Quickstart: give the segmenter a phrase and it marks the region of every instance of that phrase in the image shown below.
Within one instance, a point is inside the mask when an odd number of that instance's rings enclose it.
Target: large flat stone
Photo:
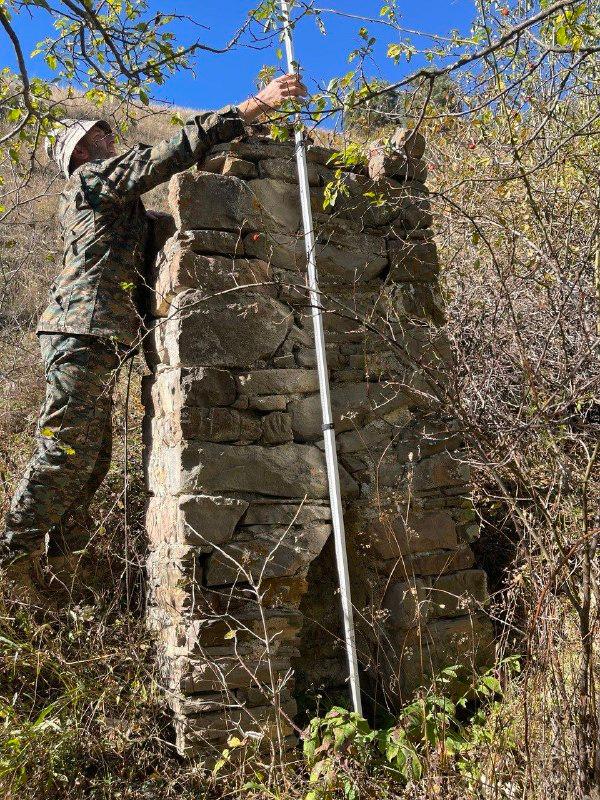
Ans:
[[[447,452],[442,452],[423,459],[415,465],[413,479],[413,490],[419,492],[425,492],[441,488],[465,485],[470,481],[470,468],[460,457],[460,453],[453,455]]]
[[[212,229],[239,232],[243,230],[262,230],[266,225],[265,213],[255,195],[244,180],[231,176],[224,176],[207,172],[193,172],[188,171],[175,175],[171,180],[169,190],[169,202],[178,228],[183,230]]]
[[[423,580],[417,578],[408,582],[397,582],[390,585],[385,594],[383,602],[384,609],[389,613],[385,625],[393,630],[399,629],[406,629],[425,624],[428,616],[428,604],[426,591],[427,587]]]
[[[269,684],[270,680],[269,664],[266,659],[258,663],[253,663],[242,658],[234,658],[188,661],[182,677],[181,690],[187,694],[191,694],[199,692],[216,692],[252,686],[252,684]],[[202,699],[186,698],[187,708],[187,713],[198,713],[206,709],[202,709]],[[289,659],[274,661],[271,667],[276,676],[283,674],[289,669]]]
[[[319,390],[317,371],[300,369],[265,369],[240,374],[236,378],[237,389],[240,396],[260,395],[297,394],[313,393]]]
[[[260,178],[248,182],[248,186],[256,198],[257,202],[264,211],[264,219],[270,218],[271,223],[253,226],[256,231],[272,230],[276,231],[282,228],[290,235],[300,231],[302,220],[298,186],[270,178]],[[314,188],[311,192],[311,203],[318,205],[317,193],[321,190]]]
[[[266,262],[255,259],[217,255],[204,255],[195,253],[187,247],[174,249],[167,258],[158,263],[156,269],[151,277],[152,297],[151,310],[154,315],[160,317],[167,316],[176,296],[187,289],[196,289],[208,297],[227,290],[231,293],[230,297],[234,298],[236,288],[250,289],[254,292],[275,295],[277,290],[273,283],[272,271]]]
[[[426,181],[428,173],[427,165],[422,159],[409,158],[405,155],[391,154],[380,151],[370,157],[368,166],[369,176],[376,181],[386,177],[390,177],[402,180],[416,180],[423,183]]]
[[[474,564],[474,556],[470,546],[462,545],[454,550],[438,551],[424,553],[408,554],[395,560],[377,562],[375,566],[378,572],[383,575],[392,576],[398,581],[411,580],[416,576],[440,576],[446,573],[469,569]]]
[[[243,256],[243,249],[241,239],[237,232],[233,232],[220,230],[187,230],[185,231],[179,231],[178,235],[183,243],[196,253],[204,254],[235,255]]]
[[[252,161],[260,161],[266,159],[284,159],[291,162],[295,157],[295,145],[293,141],[287,142],[276,142],[271,140],[254,137],[248,140],[219,144],[209,150],[208,158],[212,158],[220,154],[230,154],[239,158],[248,159]],[[335,152],[335,150],[312,144],[308,144],[306,151],[307,161],[325,165]]]
[[[255,582],[264,579],[288,577],[293,578],[305,578],[310,563],[318,556],[331,532],[331,526],[327,524],[314,524],[309,526],[250,530],[244,529],[236,536],[235,540],[214,551],[209,560],[205,575],[205,579],[208,586],[248,582],[250,578]]]
[[[298,181],[297,166],[295,157],[290,158],[267,158],[260,161],[259,166],[259,171],[260,177],[271,178],[282,181],[292,183],[297,185]],[[320,171],[314,162],[308,162],[307,169],[309,185],[314,186],[318,186],[320,181]]]
[[[339,452],[343,454],[348,453],[362,453],[371,454],[372,458],[384,448],[389,447],[391,441],[410,420],[412,415],[407,409],[399,409],[405,412],[405,419],[396,420],[392,423],[384,419],[379,419],[369,423],[362,428],[345,432],[336,437]]]
[[[469,669],[482,669],[491,665],[494,658],[494,637],[491,622],[484,616],[480,614],[445,620],[436,620],[418,631],[398,629],[392,638],[401,684],[402,699],[408,699],[418,686],[428,685],[435,674],[446,667],[462,664]]]
[[[253,501],[242,519],[242,525],[260,525],[273,524],[282,527],[287,527],[292,524],[299,525],[308,524],[316,522],[328,522],[331,518],[331,513],[329,505],[313,505],[302,502],[296,504]]]
[[[155,417],[153,420],[145,419],[143,429],[143,441],[154,446],[174,447],[186,440],[196,440],[212,442],[226,442],[251,443],[260,439],[263,433],[263,426],[259,417],[251,412],[239,411],[235,409],[219,407],[208,408],[190,407],[172,415]]]
[[[293,320],[288,308],[273,298],[237,291],[232,295],[206,300],[200,292],[191,290],[178,295],[179,310],[172,307],[170,318],[160,327],[159,353],[164,363],[174,366],[202,366],[248,368],[269,360],[285,339],[291,327]]]
[[[457,545],[456,525],[450,514],[443,512],[424,514],[412,512],[406,516],[392,512],[382,512],[380,519],[371,523],[368,533],[368,543],[381,558],[389,559],[413,553],[419,553],[442,549],[454,549]]]
[[[179,448],[166,448],[162,450],[153,447],[148,464],[149,489],[156,494],[172,494],[200,492],[208,494],[238,492],[285,498],[326,498],[328,494],[324,455],[315,446],[289,443],[277,446],[265,447],[257,445],[223,445],[212,443],[186,442]],[[343,492],[349,496],[356,494],[357,486],[350,476],[341,468],[340,475]]]
[[[290,737],[291,741],[283,738],[282,745],[293,749],[296,739],[291,736],[295,732],[287,720],[295,715],[297,708],[294,700],[282,706],[286,716],[278,715],[273,705],[249,708],[231,706],[225,707],[219,712],[177,717],[175,718],[176,746],[180,755],[190,758],[201,755],[210,762],[216,760],[215,752],[221,752],[229,738],[233,735],[243,740],[247,734],[251,734],[247,741],[253,743],[248,747],[252,752],[262,740],[268,742],[279,737]],[[215,741],[220,744],[215,748]]]

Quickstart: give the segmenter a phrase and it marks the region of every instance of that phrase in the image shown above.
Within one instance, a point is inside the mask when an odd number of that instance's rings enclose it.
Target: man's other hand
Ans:
[[[287,100],[293,98],[305,98],[308,91],[296,73],[289,73],[273,80],[255,96],[238,105],[238,109],[245,122],[250,123],[256,119],[261,113],[267,112],[278,108]]]

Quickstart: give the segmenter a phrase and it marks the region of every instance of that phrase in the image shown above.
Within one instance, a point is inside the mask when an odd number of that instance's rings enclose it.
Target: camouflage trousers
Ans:
[[[123,349],[107,340],[86,336],[71,336],[67,334],[41,334],[40,342],[45,368],[46,394],[39,418],[36,437],[37,449],[17,490],[6,518],[5,550],[14,555],[44,551],[46,535],[73,511],[86,509],[110,467],[112,444],[112,398],[117,372],[123,357]]]

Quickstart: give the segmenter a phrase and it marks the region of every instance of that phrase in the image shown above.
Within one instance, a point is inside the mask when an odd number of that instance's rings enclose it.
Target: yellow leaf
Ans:
[[[240,746],[244,743],[238,738],[239,737],[233,736],[228,739],[227,744],[229,748],[235,748]]]

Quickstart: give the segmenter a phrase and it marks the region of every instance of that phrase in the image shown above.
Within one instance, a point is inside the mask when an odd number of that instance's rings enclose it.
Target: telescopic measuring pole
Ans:
[[[354,710],[362,716],[362,710],[355,635],[344,527],[335,436],[331,405],[321,304],[318,282],[315,252],[315,243],[304,137],[299,125],[295,132],[295,146],[307,264],[308,285],[314,332],[322,414],[325,451],[337,566],[338,571],[345,639],[349,671],[349,680]],[[287,0],[280,0],[284,26],[284,39],[289,72],[298,73],[298,67],[294,57]]]

